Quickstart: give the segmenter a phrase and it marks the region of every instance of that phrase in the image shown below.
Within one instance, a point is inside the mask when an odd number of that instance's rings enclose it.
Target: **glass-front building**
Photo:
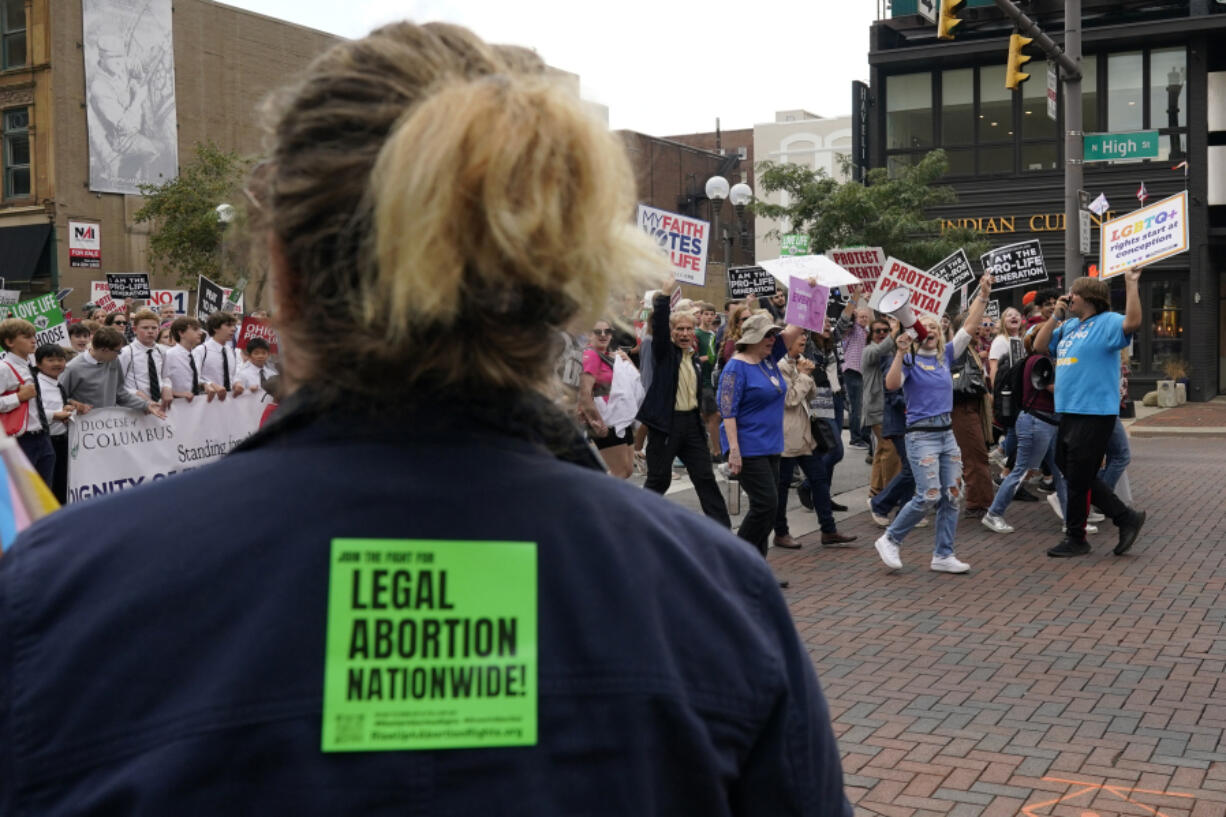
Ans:
[[[1145,320],[1131,351],[1132,389],[1136,396],[1151,389],[1169,360],[1183,361],[1189,368],[1189,400],[1206,400],[1226,390],[1226,261],[1226,199],[1210,180],[1226,171],[1226,94],[1226,7],[1206,2],[1102,2],[1083,0],[1082,112],[1084,133],[1158,132],[1158,158],[1085,164],[1084,187],[1092,198],[1104,193],[1110,204],[1110,219],[1142,206],[1136,194],[1144,183],[1148,204],[1187,189],[1190,197],[1190,252],[1168,258],[1144,269],[1141,290]],[[870,56],[873,109],[870,153],[872,164],[895,172],[940,147],[950,160],[946,181],[958,191],[959,201],[935,213],[946,225],[971,226],[996,246],[1039,238],[1053,286],[1067,287],[1071,278],[1089,272],[1099,253],[1097,229],[1092,232],[1091,250],[1078,270],[1068,270],[1064,252],[1064,87],[1057,82],[1055,117],[1049,116],[1048,62],[1035,43],[1025,49],[1033,58],[1021,68],[1030,76],[1016,91],[1004,88],[1009,38],[1014,25],[989,2],[971,2],[958,13],[963,20],[953,41],[937,40],[935,26],[914,12],[915,1],[894,0],[892,17],[874,24]],[[1033,0],[1025,10],[1059,43],[1064,3]],[[998,293],[1002,307],[1020,304],[1025,288]],[[1112,279],[1113,301],[1123,310],[1123,279]]]

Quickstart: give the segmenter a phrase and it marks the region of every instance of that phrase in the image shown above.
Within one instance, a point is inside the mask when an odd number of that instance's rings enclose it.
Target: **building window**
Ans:
[[[941,143],[944,147],[973,145],[975,140],[974,131],[975,116],[974,111],[974,68],[947,70],[942,72],[941,122],[942,126]]]
[[[1107,132],[1114,133],[1141,130],[1144,125],[1144,105],[1143,52],[1137,51],[1108,54],[1107,61]]]
[[[1161,141],[1160,150],[1164,152],[1168,159],[1182,159],[1186,154],[1186,48],[1156,49],[1150,52],[1149,73],[1149,127],[1160,131]]]
[[[886,90],[886,150],[930,148],[933,143],[933,123],[932,74],[926,73],[888,76]]]
[[[24,66],[27,60],[26,43],[26,29],[25,0],[0,0],[0,52],[0,68],[5,69]]]
[[[3,150],[4,196],[8,198],[20,198],[29,197],[31,193],[29,120],[29,110],[25,108],[3,111]]]

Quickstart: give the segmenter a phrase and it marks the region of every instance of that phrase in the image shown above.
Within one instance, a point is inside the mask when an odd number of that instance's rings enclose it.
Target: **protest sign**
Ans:
[[[189,294],[188,290],[152,289],[147,300],[148,306],[155,311],[166,305],[172,305],[177,315],[186,315]]]
[[[773,295],[777,286],[775,278],[761,266],[731,267],[727,273],[728,298],[743,298],[764,295]]]
[[[955,288],[960,288],[975,280],[975,275],[972,265],[963,249],[959,249],[931,268],[928,273],[948,283]]]
[[[36,345],[55,344],[66,348],[70,347],[67,331],[68,324],[58,301],[54,293],[49,293],[9,306],[2,307],[9,317],[19,318],[34,324]]]
[[[104,312],[108,314],[120,311],[123,309],[122,305],[111,298],[109,294],[104,294],[93,302]]]
[[[100,269],[100,225],[95,223],[69,220],[68,225],[70,267]]]
[[[640,228],[669,255],[670,262],[674,268],[673,274],[676,282],[702,286],[705,282],[706,263],[710,229],[708,223],[699,220],[640,204],[637,213],[637,222]]]
[[[823,331],[830,289],[821,285],[812,286],[804,279],[792,277],[790,281],[786,313],[785,318],[787,323],[796,325],[818,332]]]
[[[203,320],[215,312],[221,311],[225,298],[225,293],[223,288],[202,275],[198,279],[197,298],[197,317]]]
[[[1189,241],[1187,206],[1187,190],[1115,219],[1102,223],[1100,230],[1100,246],[1101,250],[1100,273],[1101,278],[1110,278],[1131,268],[1145,266],[1166,257],[1188,251]]]
[[[999,300],[990,300],[985,304],[984,318],[999,322],[1001,312]]]
[[[331,542],[327,608],[320,746],[323,752],[357,752],[529,746],[537,744],[539,654],[537,646],[537,546],[535,542],[334,538]],[[424,647],[443,621],[451,637],[433,639],[438,649]]]
[[[271,354],[277,354],[279,349],[278,335],[266,319],[246,317],[242,321],[235,343],[238,349],[246,349],[248,341],[253,338],[261,338],[269,342]]]
[[[129,298],[138,299],[148,299],[150,295],[149,277],[147,273],[107,273],[106,278],[109,293],[114,300],[121,300]]]
[[[781,237],[780,246],[780,256],[783,257],[810,254],[810,237],[806,234],[788,234]]]
[[[1048,280],[1040,243],[1038,238],[1008,245],[991,250],[981,256],[981,265],[985,273],[993,275],[992,291],[1001,291],[1024,286],[1035,286]]]
[[[99,408],[72,418],[68,424],[69,502],[78,502],[98,495],[118,492],[208,464],[220,458],[256,430],[267,403],[251,394],[220,401],[175,399],[164,421],[136,410],[117,407]]]
[[[955,290],[950,284],[919,269],[896,259],[892,257],[885,260],[882,273],[869,300],[869,306],[876,310],[883,295],[889,291],[900,286],[905,287],[911,291],[911,306],[915,313],[937,319],[944,313]]]
[[[0,289],[0,305],[14,305],[18,303],[20,299],[20,290],[14,290]]]
[[[886,258],[883,249],[879,247],[852,247],[827,250],[826,256],[860,280],[861,284],[849,289],[864,294],[870,293],[875,289]]]

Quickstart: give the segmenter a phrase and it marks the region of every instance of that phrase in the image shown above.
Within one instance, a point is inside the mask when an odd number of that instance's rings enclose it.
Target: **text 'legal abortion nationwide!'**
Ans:
[[[637,224],[667,254],[674,269],[674,277],[677,282],[701,286],[705,283],[706,263],[710,229],[709,224],[699,220],[640,204],[637,213]]]
[[[332,541],[325,658],[322,750],[327,752],[441,749],[536,745],[538,691],[536,543],[516,542],[338,539]]]

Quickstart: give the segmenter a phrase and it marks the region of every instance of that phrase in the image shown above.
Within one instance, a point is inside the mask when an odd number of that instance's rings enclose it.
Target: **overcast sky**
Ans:
[[[868,27],[876,16],[877,0],[801,2],[778,0],[671,2],[667,0],[625,0],[613,4],[552,0],[349,0],[230,0],[228,4],[347,37],[359,37],[379,24],[406,17],[416,22],[443,20],[466,25],[487,40],[533,47],[553,66],[580,75],[583,96],[608,107],[611,127],[661,136],[714,130],[716,117],[725,131],[773,121],[776,110],[803,108],[824,117],[850,115],[851,80],[867,80]]]

